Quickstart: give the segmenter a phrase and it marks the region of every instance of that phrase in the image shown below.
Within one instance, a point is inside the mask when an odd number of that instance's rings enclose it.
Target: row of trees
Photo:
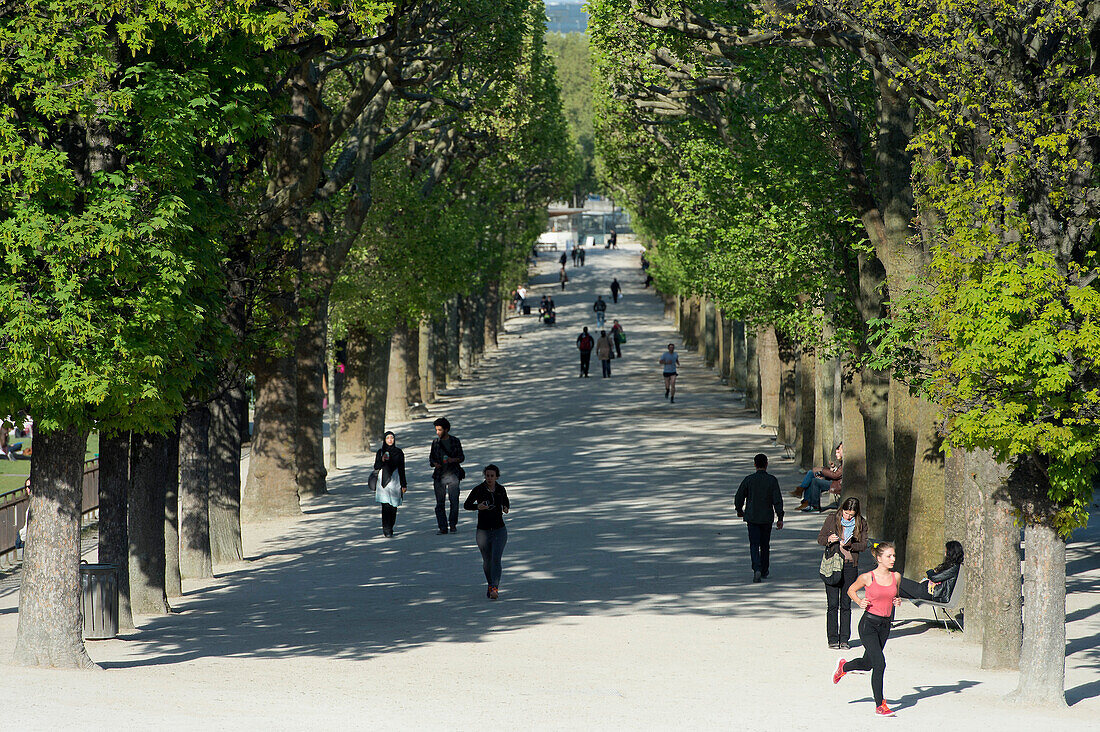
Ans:
[[[123,566],[123,626],[135,614],[165,613],[183,578],[211,576],[213,564],[241,560],[241,522],[298,514],[300,499],[325,493],[323,431],[324,374],[338,342],[346,349],[348,366],[337,444],[362,452],[380,437],[387,398],[397,416],[473,366],[482,349],[493,342],[502,311],[500,292],[523,280],[528,250],[544,227],[546,202],[570,188],[573,157],[552,62],[544,52],[544,10],[540,0],[484,0],[216,3],[23,2],[0,8],[0,318],[0,408],[35,416],[30,529],[25,556],[15,661],[29,665],[91,667],[81,639],[78,566],[81,465],[89,430],[101,434],[100,558]],[[248,383],[256,397],[248,480],[240,476],[241,440],[248,435]]]
[[[1050,3],[845,0],[774,4],[600,0],[591,4],[597,84],[601,176],[627,204],[650,243],[651,272],[690,332],[724,329],[707,325],[707,302],[747,335],[722,350],[741,349],[746,365],[731,367],[754,397],[771,368],[778,374],[777,423],[785,442],[801,446],[807,465],[831,437],[837,412],[845,448],[845,491],[862,499],[875,535],[895,540],[908,574],[938,563],[945,538],[963,537],[967,553],[967,635],[983,643],[983,667],[1020,667],[1020,699],[1064,705],[1065,541],[1087,519],[1100,436],[1096,263],[1098,207],[1100,3],[1077,0]],[[752,360],[772,338],[775,360]],[[1025,530],[1026,558],[1021,576],[1018,532]],[[843,365],[840,380],[831,377],[834,357]]]

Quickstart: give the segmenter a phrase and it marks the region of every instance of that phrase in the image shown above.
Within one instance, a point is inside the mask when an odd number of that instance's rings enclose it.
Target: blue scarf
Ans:
[[[842,544],[846,543],[852,535],[853,535],[856,521],[856,516],[853,516],[851,520],[846,520],[841,517],[840,520],[840,524],[842,528],[841,537],[841,542]]]

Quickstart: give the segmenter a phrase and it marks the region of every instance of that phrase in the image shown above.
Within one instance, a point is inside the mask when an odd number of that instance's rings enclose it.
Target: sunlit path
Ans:
[[[92,729],[155,725],[168,729],[361,729],[383,725],[442,729],[819,729],[830,708],[873,723],[866,676],[852,675],[838,691],[828,680],[838,654],[826,648],[815,539],[822,519],[796,513],[774,538],[771,579],[752,585],[743,526],[733,516],[732,494],[756,451],[771,452],[774,472],[790,488],[798,473],[695,354],[684,352],[676,405],[665,402],[657,359],[666,343],[679,342],[653,293],[642,289],[637,249],[591,250],[585,268],[570,266],[566,292],[557,286],[555,254],[542,255],[530,300],[551,292],[559,309],[557,326],[542,326],[534,316],[510,318],[500,349],[483,361],[474,377],[443,396],[430,410],[451,420],[468,456],[464,495],[486,462],[498,463],[513,506],[499,602],[486,601],[472,514],[463,515],[458,535],[436,536],[427,449],[432,431],[430,418],[394,427],[408,458],[410,489],[392,540],[382,539],[377,507],[365,490],[367,464],[354,462],[330,477],[331,495],[310,504],[301,520],[244,527],[248,563],[221,570],[214,583],[190,586],[177,614],[148,620],[130,639],[89,643],[89,654],[110,671],[97,674],[8,669],[19,696],[8,719],[21,730],[77,725]],[[978,671],[977,650],[918,621],[900,625],[888,646],[887,698],[896,701],[900,717],[889,724],[903,729],[1028,729],[1041,723],[1094,724],[1098,714],[1097,598],[1096,530],[1071,543],[1068,696],[1078,704],[1059,716],[1003,706],[998,698],[1015,686],[1014,674]],[[629,338],[610,378],[578,379],[576,337],[583,325],[596,326],[591,304],[599,292],[609,301],[607,323],[618,317]],[[0,659],[9,658],[17,621],[15,591],[0,595]],[[626,296],[612,306],[608,286],[616,275]],[[901,619],[927,617],[906,607]]]

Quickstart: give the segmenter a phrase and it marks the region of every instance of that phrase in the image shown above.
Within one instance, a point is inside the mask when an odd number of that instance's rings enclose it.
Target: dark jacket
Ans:
[[[510,509],[510,503],[503,484],[497,483],[494,491],[490,492],[484,481],[471,490],[464,503],[464,509],[478,511],[478,519],[477,530],[492,530],[504,527],[503,512],[504,507]],[[477,505],[483,501],[491,505],[488,510],[478,510]]]
[[[602,300],[597,300],[593,305],[593,310],[596,312],[605,312],[607,308],[607,303]]]
[[[744,479],[736,492],[735,501],[737,515],[744,518],[747,523],[770,525],[775,517],[782,521],[784,513],[780,485],[775,477],[762,470],[758,470]]]
[[[394,470],[398,471],[401,488],[407,488],[407,483],[405,471],[405,458],[402,451],[395,446],[384,446],[377,451],[374,466],[374,470],[380,470],[379,485],[383,486],[389,483]],[[383,460],[384,452],[389,452],[391,458],[387,461]]]
[[[938,583],[932,593],[933,601],[946,603],[950,599],[951,593],[958,577],[960,565],[953,565],[939,571],[935,569],[931,569],[926,572],[926,575],[931,582]]]
[[[862,515],[856,517],[856,522],[851,540],[847,547],[852,556],[851,564],[858,566],[859,553],[867,548],[868,526]],[[830,547],[828,538],[832,533],[842,537],[842,534],[838,511],[825,519],[817,540],[822,547]],[[832,546],[837,546],[840,542],[833,542]]]
[[[447,434],[448,446],[444,449],[439,438],[434,438],[430,450],[429,463],[434,468],[433,479],[439,479],[446,474],[450,474],[459,480],[464,479],[465,473],[460,464],[466,459],[459,439],[453,435]],[[442,461],[445,456],[458,461],[444,465]]]
[[[835,469],[822,469],[819,474],[824,479],[831,481],[831,490],[839,493],[842,489],[842,485],[843,469],[842,464],[834,465]]]
[[[590,333],[583,333],[578,337],[577,342],[578,349],[583,352],[589,352],[595,347],[595,341]]]

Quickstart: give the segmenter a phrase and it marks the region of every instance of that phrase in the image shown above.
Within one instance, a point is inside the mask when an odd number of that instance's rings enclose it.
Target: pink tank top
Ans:
[[[870,602],[865,611],[881,617],[890,617],[893,612],[893,601],[897,596],[898,592],[893,573],[891,573],[891,585],[881,585],[876,581],[874,572],[870,572],[870,581],[865,590],[865,598]]]

